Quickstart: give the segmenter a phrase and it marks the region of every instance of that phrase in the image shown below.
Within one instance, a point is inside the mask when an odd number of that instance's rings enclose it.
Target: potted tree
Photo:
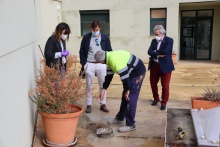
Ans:
[[[43,139],[43,143],[47,146],[70,146],[76,143],[77,139],[75,137],[75,133],[78,121],[79,116],[84,112],[82,107],[77,105],[75,102],[85,96],[86,92],[85,89],[85,85],[82,80],[82,77],[77,74],[76,67],[76,63],[77,57],[70,55],[67,59],[68,65],[67,63],[66,71],[61,71],[62,67],[58,63],[51,68],[47,66],[42,61],[42,69],[39,70],[39,74],[36,78],[36,88],[29,91],[29,96],[32,101],[36,104],[38,112],[41,116],[43,122],[46,139]]]

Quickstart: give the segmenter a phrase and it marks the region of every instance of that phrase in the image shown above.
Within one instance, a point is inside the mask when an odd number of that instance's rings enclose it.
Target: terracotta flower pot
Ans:
[[[191,97],[192,104],[192,108],[195,109],[201,108],[206,109],[208,109],[220,106],[220,103],[219,102],[215,102],[204,100],[203,101],[202,97],[193,97],[192,99]]]
[[[64,114],[50,114],[39,112],[40,116],[41,115],[44,127],[46,138],[47,139],[43,141],[44,145],[46,141],[46,146],[51,146],[51,145],[52,144],[56,144],[58,146],[67,146],[73,142],[74,142],[75,138],[75,134],[78,122],[78,119],[81,114],[82,114],[83,110],[83,108],[79,106],[75,105],[71,105],[71,111],[72,109],[74,113]],[[50,144],[50,145],[48,145],[47,144]]]
[[[172,54],[172,59],[173,63],[176,63],[176,54]]]

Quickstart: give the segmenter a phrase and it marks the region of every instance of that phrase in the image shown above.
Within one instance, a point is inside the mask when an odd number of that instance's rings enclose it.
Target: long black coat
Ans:
[[[55,53],[58,52],[62,52],[62,49],[59,41],[57,41],[54,35],[53,35],[49,37],[46,43],[44,53],[46,60],[46,65],[49,67],[51,67],[51,64],[55,64],[59,61],[58,60],[60,60],[59,63],[60,61],[60,65],[62,65],[62,58],[59,58],[55,59],[54,56],[55,58]],[[66,50],[66,46],[64,41],[63,46],[65,51]],[[67,64],[63,65],[66,66],[66,65]]]

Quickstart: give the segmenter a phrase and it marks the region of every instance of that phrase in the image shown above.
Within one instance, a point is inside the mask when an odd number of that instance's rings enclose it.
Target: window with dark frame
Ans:
[[[109,10],[84,10],[86,11],[82,10],[84,11],[80,11],[81,25],[81,36],[83,36],[91,31],[91,24],[93,20],[99,20],[101,24],[101,32],[108,36],[110,36],[110,32],[109,15]]]
[[[212,46],[212,42],[213,24],[214,10],[212,9],[201,9],[196,10],[182,10],[181,13],[181,29],[180,35],[181,33],[180,40],[180,60],[211,60]]]
[[[156,25],[163,25],[163,26],[166,31],[166,15],[167,15],[166,13],[167,9],[165,8],[161,8],[159,9],[150,9],[150,36],[154,36],[154,34],[153,30]]]

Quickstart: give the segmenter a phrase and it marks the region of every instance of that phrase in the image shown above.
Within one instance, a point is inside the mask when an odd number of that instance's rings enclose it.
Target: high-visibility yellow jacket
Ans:
[[[146,69],[142,61],[134,55],[126,51],[122,50],[114,50],[116,51],[106,52],[106,64],[108,68],[107,69],[107,75],[104,82],[103,87],[105,89],[107,89],[112,79],[114,73],[118,73],[123,83],[124,90],[128,90],[130,89],[129,82],[130,84],[129,79],[132,77],[141,76],[139,75],[145,74],[146,70]]]

